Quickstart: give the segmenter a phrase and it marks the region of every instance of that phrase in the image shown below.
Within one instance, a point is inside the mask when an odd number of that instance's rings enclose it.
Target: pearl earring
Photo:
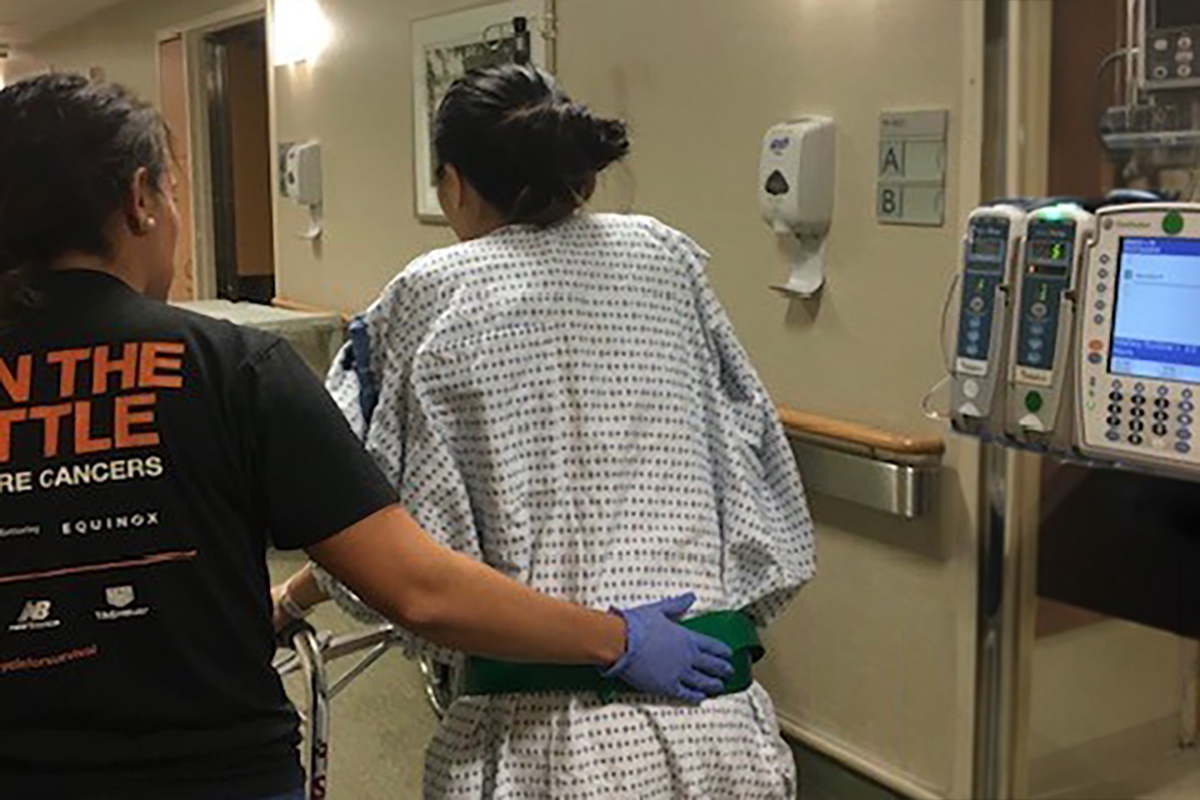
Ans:
[[[148,230],[153,230],[156,228],[158,223],[156,217],[149,217],[145,220],[144,227]]]

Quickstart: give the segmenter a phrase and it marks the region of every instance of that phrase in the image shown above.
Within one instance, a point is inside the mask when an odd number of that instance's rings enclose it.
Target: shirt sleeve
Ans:
[[[286,342],[278,340],[250,357],[242,366],[238,382],[241,398],[239,416],[245,425],[256,498],[275,546],[282,550],[305,548],[340,532],[398,501],[395,492],[366,452],[343,415],[311,371]]]

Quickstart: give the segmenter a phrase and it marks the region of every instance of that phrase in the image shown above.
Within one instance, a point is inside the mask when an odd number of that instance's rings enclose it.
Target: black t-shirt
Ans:
[[[31,319],[0,334],[0,797],[9,798],[247,800],[299,787],[297,719],[271,666],[274,648],[265,547],[295,549],[319,542],[395,502],[396,497],[319,383],[290,347],[278,338],[192,314],[143,298],[111,275],[75,270],[44,279],[39,309]]]

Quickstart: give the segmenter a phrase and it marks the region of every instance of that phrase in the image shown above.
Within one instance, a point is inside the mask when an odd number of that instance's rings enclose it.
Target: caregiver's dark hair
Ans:
[[[10,323],[37,304],[33,288],[38,272],[48,270],[62,254],[74,252],[111,259],[110,224],[129,198],[136,170],[146,167],[153,187],[159,188],[169,165],[169,136],[159,112],[117,85],[91,82],[78,75],[49,74],[22,81],[0,91],[0,324]]]
[[[597,118],[586,106],[572,102],[548,73],[533,67],[514,64],[471,72],[453,84],[439,107],[434,130],[434,143],[439,171],[450,163],[509,222],[550,226],[570,216],[588,200],[595,190],[596,175],[626,156],[630,148],[626,127],[620,120]]]

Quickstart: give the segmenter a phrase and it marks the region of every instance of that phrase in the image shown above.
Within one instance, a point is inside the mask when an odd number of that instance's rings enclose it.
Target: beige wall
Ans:
[[[982,3],[951,0],[559,0],[559,73],[567,88],[603,113],[621,114],[631,122],[635,150],[629,164],[608,177],[597,204],[652,213],[691,233],[714,253],[711,276],[743,339],[779,402],[912,432],[931,428],[917,409],[923,392],[941,376],[937,324],[946,288],[956,266],[959,220],[976,201],[981,131]],[[791,727],[937,795],[968,795],[974,617],[973,448],[953,444],[938,510],[929,521],[909,525],[843,503],[813,498],[820,531],[821,576],[773,633],[775,656],[763,671]],[[469,0],[321,0],[337,33],[318,63],[274,70],[278,140],[321,140],[325,186],[325,237],[316,247],[297,238],[309,225],[305,211],[285,202],[278,205],[276,241],[280,294],[316,305],[358,309],[411,257],[450,240],[447,229],[416,223],[413,195],[410,24],[416,18],[475,4]],[[755,184],[759,139],[769,124],[803,113],[829,113],[839,121],[837,201],[828,289],[818,302],[790,304],[767,288],[786,272],[756,211]],[[939,229],[881,227],[874,222],[874,177],[881,110],[949,108],[952,142],[948,225]],[[139,0],[56,38],[38,54],[62,65],[105,63],[111,76],[146,92],[153,89],[153,32],[222,3]]]
[[[923,392],[941,376],[936,322],[956,261],[959,213],[976,202],[981,121],[982,4],[931,0],[559,0],[558,72],[567,89],[602,113],[622,115],[632,126],[634,157],[607,177],[596,205],[655,214],[696,236],[713,254],[712,279],[777,400],[804,408],[915,432],[927,424],[917,409]],[[949,457],[966,468],[946,470],[942,507],[931,521],[913,525],[816,497],[822,576],[775,631],[775,657],[764,671],[789,724],[938,795],[965,797],[969,781],[973,673],[974,557],[970,520],[973,449]],[[326,172],[327,234],[318,253],[292,235],[306,225],[302,212],[285,204],[280,213],[281,292],[312,303],[358,308],[409,258],[449,240],[446,230],[416,223],[412,187],[411,72],[407,33],[411,20],[467,2],[324,0],[338,38],[316,66],[276,70],[280,139],[321,139]],[[831,113],[839,123],[837,200],[828,291],[819,302],[790,304],[767,288],[785,275],[768,231],[756,214],[756,168],[760,137],[770,124],[802,113]],[[883,228],[874,223],[874,182],[880,110],[947,107],[952,115],[950,221],[943,229]]]
[[[278,206],[278,293],[303,302],[346,310],[364,308],[407,261],[427,250],[453,241],[447,227],[421,225],[416,221],[413,182],[411,59],[408,41],[411,20],[477,4],[460,0],[323,0],[322,5],[335,31],[333,43],[314,66],[308,63],[276,68],[277,135],[280,141],[320,140],[322,146],[325,234],[316,246],[298,238],[309,226],[308,211],[286,200]]]

